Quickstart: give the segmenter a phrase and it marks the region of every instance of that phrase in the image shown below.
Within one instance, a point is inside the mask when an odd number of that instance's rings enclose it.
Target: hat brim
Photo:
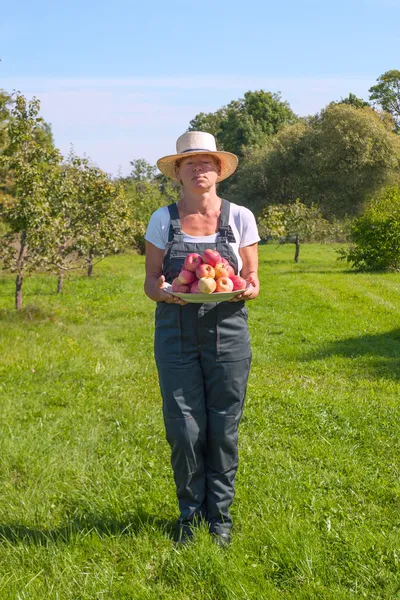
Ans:
[[[216,157],[220,160],[221,168],[221,173],[218,177],[217,182],[223,181],[235,172],[238,164],[238,158],[235,154],[228,152],[220,151],[196,150],[162,157],[157,162],[157,167],[163,174],[172,179],[178,181],[178,177],[176,176],[175,165],[176,161],[182,158],[186,158],[189,156],[200,154],[207,154]]]

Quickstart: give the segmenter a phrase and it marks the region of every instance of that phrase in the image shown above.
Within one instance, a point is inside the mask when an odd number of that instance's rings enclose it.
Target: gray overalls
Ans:
[[[234,480],[238,465],[238,426],[242,412],[251,360],[251,352],[247,321],[247,310],[242,302],[230,302],[179,305],[160,302],[156,306],[155,329],[155,355],[163,403],[163,412],[167,438],[172,450],[171,458],[180,510],[180,523],[187,524],[197,517],[207,519],[212,533],[224,533],[232,527],[229,510],[234,494]],[[186,256],[194,251],[200,254],[207,248],[214,248],[231,263],[237,274],[238,262],[230,243],[236,241],[229,223],[230,203],[222,199],[219,234],[215,243],[189,243],[184,241],[176,203],[168,206],[171,219],[168,244],[163,263],[163,274],[169,283],[179,274]]]

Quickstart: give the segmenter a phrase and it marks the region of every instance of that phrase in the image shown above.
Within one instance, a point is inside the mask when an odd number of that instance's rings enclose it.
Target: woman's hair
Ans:
[[[212,154],[204,153],[206,154],[212,158],[219,168],[221,168],[221,162],[219,158],[220,157],[215,156]],[[178,169],[181,163],[186,157],[181,157],[175,161],[175,169]]]

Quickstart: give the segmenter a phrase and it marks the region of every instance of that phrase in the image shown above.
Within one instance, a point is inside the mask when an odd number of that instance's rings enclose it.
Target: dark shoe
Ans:
[[[212,535],[214,543],[221,547],[228,547],[230,544],[231,540],[230,533],[226,532],[222,532],[224,533],[213,533]]]
[[[189,524],[184,523],[179,526],[178,533],[178,538],[176,543],[179,545],[184,545],[192,541],[193,537],[193,526]]]

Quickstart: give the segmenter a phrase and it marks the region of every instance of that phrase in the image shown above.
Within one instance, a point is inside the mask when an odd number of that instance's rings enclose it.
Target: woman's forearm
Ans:
[[[152,300],[157,302],[163,300],[160,296],[160,289],[157,285],[158,279],[159,281],[159,276],[155,274],[151,273],[146,276],[144,286],[144,290],[146,295]]]

